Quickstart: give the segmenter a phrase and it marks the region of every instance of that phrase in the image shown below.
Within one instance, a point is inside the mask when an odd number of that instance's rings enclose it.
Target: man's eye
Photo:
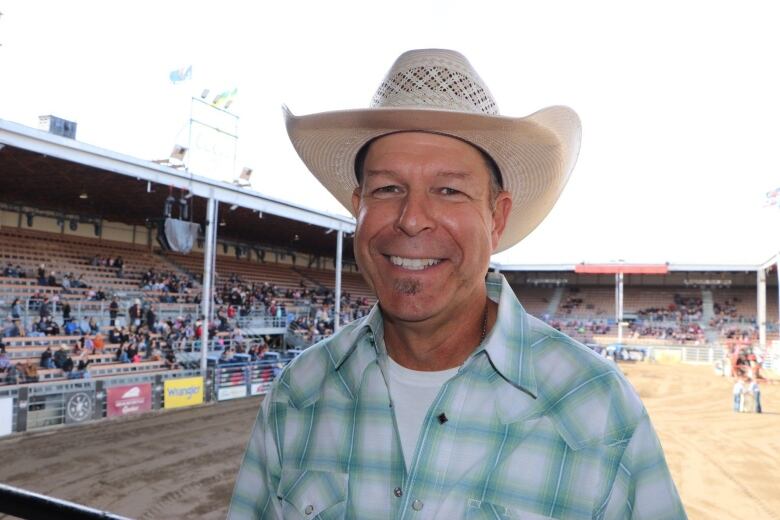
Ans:
[[[382,186],[374,190],[375,195],[376,194],[390,194],[397,193],[401,190],[398,186],[394,185],[389,185],[387,186]]]
[[[443,188],[439,188],[439,193],[443,195],[449,195],[447,196],[463,194],[458,190],[450,187],[441,187]]]

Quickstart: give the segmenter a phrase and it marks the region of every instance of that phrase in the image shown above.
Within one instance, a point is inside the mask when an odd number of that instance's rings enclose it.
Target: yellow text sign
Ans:
[[[203,403],[204,397],[204,390],[203,379],[199,377],[189,377],[191,378],[169,379],[164,381],[164,406],[166,409],[190,406]]]

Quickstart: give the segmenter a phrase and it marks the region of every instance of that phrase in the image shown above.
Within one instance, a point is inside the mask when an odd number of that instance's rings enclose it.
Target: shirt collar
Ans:
[[[528,315],[518,300],[513,290],[503,275],[496,273],[489,273],[486,280],[486,286],[489,298],[498,304],[497,320],[486,338],[472,356],[478,355],[484,351],[487,355],[493,368],[508,382],[536,398],[537,388],[533,366],[532,349],[530,345],[530,331]]]
[[[508,382],[536,398],[537,389],[529,338],[529,322],[527,314],[503,275],[496,273],[489,273],[486,279],[486,288],[490,299],[498,303],[498,313],[496,323],[486,338],[471,357],[475,357],[483,352],[487,354],[492,367]],[[339,370],[342,365],[356,349],[362,336],[368,333],[378,356],[385,354],[383,338],[383,323],[380,307],[376,304],[365,318],[356,323],[342,334],[335,335],[329,345],[335,370]]]

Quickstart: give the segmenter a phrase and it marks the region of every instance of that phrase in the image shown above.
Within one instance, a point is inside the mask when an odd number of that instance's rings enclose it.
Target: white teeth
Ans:
[[[406,258],[395,256],[390,256],[390,260],[394,265],[402,267],[405,269],[414,270],[421,270],[441,262],[441,260],[431,258],[427,259],[410,258]]]

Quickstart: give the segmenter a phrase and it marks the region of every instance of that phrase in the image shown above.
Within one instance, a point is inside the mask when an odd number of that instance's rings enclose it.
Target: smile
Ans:
[[[441,260],[432,258],[407,258],[396,256],[389,256],[390,261],[393,265],[410,270],[422,270],[438,264],[442,261]]]

